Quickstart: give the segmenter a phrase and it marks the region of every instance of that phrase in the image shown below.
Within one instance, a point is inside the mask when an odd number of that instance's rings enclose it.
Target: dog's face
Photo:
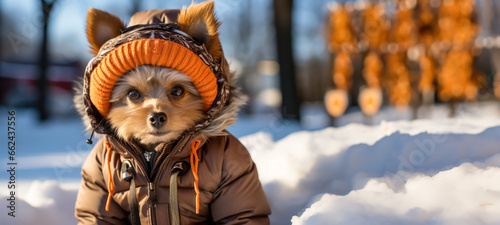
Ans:
[[[162,142],[166,142],[177,139],[184,131],[194,126],[199,120],[203,118],[203,101],[187,75],[172,69],[157,66],[145,65],[136,68],[128,72],[121,77],[115,85],[112,92],[110,112],[108,116],[109,121],[119,137],[127,141],[133,139],[139,140],[143,144],[153,144]]]

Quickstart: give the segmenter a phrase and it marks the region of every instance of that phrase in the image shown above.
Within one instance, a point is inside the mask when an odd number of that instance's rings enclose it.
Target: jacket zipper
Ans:
[[[188,140],[192,137],[193,133],[190,133],[182,137],[181,139],[172,149],[172,150],[168,156],[167,154],[167,156],[160,165],[158,170],[156,171],[162,171],[167,164],[169,158],[174,154],[184,148],[185,144],[185,142],[183,145],[184,140]],[[155,173],[154,182],[157,183],[159,178],[161,177],[156,174]],[[182,146],[179,145],[183,144],[182,145]]]
[[[157,197],[155,185],[153,182],[148,182],[148,195],[149,209],[151,217],[151,225],[156,225],[156,205]]]
[[[157,201],[156,184],[160,176],[154,173],[154,179],[152,174],[154,168],[156,159],[158,158],[156,152],[141,154],[138,159],[134,153],[124,146],[117,140],[116,143],[123,149],[133,156],[137,160],[140,170],[142,170],[148,181],[148,201],[150,216],[151,216],[150,221],[151,225],[157,225],[156,216],[156,205]],[[182,137],[180,141],[173,147],[170,153],[163,161],[160,166],[158,171],[162,171],[166,165],[171,155],[178,151],[182,149],[185,145],[178,147],[183,143],[186,138],[190,138],[192,134],[187,135]],[[140,163],[139,158],[142,159],[142,163]]]
[[[152,152],[145,152],[141,155],[143,160],[144,160],[146,166],[148,177],[148,198],[149,212],[151,216],[150,223],[152,225],[156,225],[156,204],[157,198],[155,186],[150,177],[153,164],[155,160],[156,152],[154,151],[150,151]]]
[[[156,225],[156,197],[157,199],[155,185],[158,181],[159,177],[158,174],[152,174],[153,177],[154,175],[154,180],[148,184],[149,188],[148,189],[151,193],[150,197],[154,198],[154,202],[155,201],[153,205],[150,204],[150,210],[151,214],[154,219],[150,220],[152,221],[152,225]],[[177,153],[174,151],[178,151],[181,150],[184,146],[179,147],[184,141],[187,138],[192,136],[190,135],[186,135],[188,136],[185,136],[173,147],[171,152],[165,158],[161,163],[159,168],[158,171],[162,171],[164,168],[168,163],[168,161],[171,156],[171,155]],[[151,164],[151,169],[155,169],[154,168],[155,163],[153,161]],[[165,151],[165,149],[162,150]],[[155,160],[157,159],[156,157]],[[155,171],[150,171],[153,172]]]

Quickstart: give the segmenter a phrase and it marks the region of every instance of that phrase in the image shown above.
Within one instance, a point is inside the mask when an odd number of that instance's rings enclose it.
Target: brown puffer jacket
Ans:
[[[214,63],[211,55],[206,53],[205,47],[178,32],[176,22],[179,11],[171,10],[162,11],[157,10],[141,12],[133,16],[126,32],[106,42],[87,66],[82,85],[74,100],[88,131],[102,134],[102,138],[95,146],[82,167],[82,183],[77,197],[75,214],[80,224],[133,224],[130,200],[134,198],[130,191],[134,189],[137,202],[137,209],[141,224],[172,224],[171,203],[171,183],[172,178],[178,200],[177,206],[181,224],[269,224],[270,207],[258,177],[257,170],[248,152],[242,144],[224,129],[234,121],[240,107],[245,101],[245,97],[232,85],[233,81],[226,61],[223,56]],[[208,111],[205,119],[191,129],[186,131],[184,136],[172,144],[164,144],[163,149],[154,155],[147,157],[140,145],[133,142],[124,142],[118,139],[106,119],[100,115],[91,102],[88,94],[89,86],[89,75],[95,67],[108,53],[121,44],[134,39],[135,38],[166,38],[190,49],[201,57],[218,77],[219,94],[214,102],[212,109]],[[125,171],[121,171],[129,162],[132,167]],[[178,174],[177,180],[172,174]],[[194,176],[198,177],[197,183]]]
[[[269,224],[268,216],[270,211],[266,196],[258,179],[257,170],[248,152],[236,138],[231,135],[215,137],[205,140],[197,134],[179,141],[175,146],[165,147],[173,150],[157,166],[159,171],[149,179],[146,173],[147,168],[146,164],[135,151],[132,143],[123,143],[109,136],[98,142],[88,157],[82,168],[83,181],[79,191],[76,206],[76,216],[81,224],[129,224],[129,183],[121,178],[120,170],[124,161],[130,160],[136,171],[135,183],[141,224],[170,224],[169,207],[169,193],[171,169],[176,162],[190,162],[191,143],[196,140],[202,141],[197,152],[200,161],[198,167],[200,202],[199,214],[196,214],[196,195],[194,187],[194,177],[192,172],[188,171],[178,178],[178,193],[180,217],[181,224]],[[104,210],[111,180],[114,185],[114,191],[110,205],[109,211]],[[106,141],[112,146],[111,151],[105,146]],[[111,161],[106,161],[109,156]]]

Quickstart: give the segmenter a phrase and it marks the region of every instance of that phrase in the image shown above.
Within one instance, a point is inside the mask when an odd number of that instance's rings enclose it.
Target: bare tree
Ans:
[[[130,15],[134,15],[136,12],[140,11],[141,1],[139,0],[132,0],[132,5],[130,13]]]
[[[293,0],[274,0],[274,22],[276,34],[276,39],[278,62],[280,66],[280,86],[282,94],[282,112],[283,118],[300,120],[300,102],[298,98],[295,74],[295,66],[293,54],[292,29],[292,20]]]
[[[39,119],[42,121],[47,120],[49,116],[47,109],[48,84],[47,74],[47,70],[49,62],[48,57],[49,59],[48,46],[48,27],[49,17],[52,9],[57,0],[50,1],[48,0],[40,0],[44,17],[42,42],[41,49],[39,57],[39,64],[40,70],[38,84],[38,97],[37,106],[39,113]]]
[[[3,26],[2,26],[3,24],[4,14],[2,10],[1,3],[0,5],[0,49],[4,50],[5,49],[3,45],[4,39]],[[2,75],[1,62],[0,65],[0,78]],[[0,61],[3,60],[2,54],[0,54]],[[0,101],[3,101],[3,98],[0,97]]]

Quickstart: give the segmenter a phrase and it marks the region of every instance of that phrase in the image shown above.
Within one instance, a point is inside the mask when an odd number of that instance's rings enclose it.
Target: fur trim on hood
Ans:
[[[109,123],[97,110],[90,99],[89,94],[90,75],[105,56],[119,46],[128,42],[139,39],[160,39],[172,41],[186,47],[200,57],[210,68],[216,76],[218,91],[216,99],[209,110],[205,113],[205,118],[192,128],[185,131],[187,133],[201,132],[206,137],[225,135],[224,129],[236,121],[236,117],[239,110],[245,103],[247,98],[234,85],[235,80],[234,74],[230,73],[228,64],[223,54],[217,32],[219,25],[213,12],[213,2],[210,1],[179,10],[155,10],[139,12],[132,17],[130,25],[118,35],[108,40],[99,47],[96,55],[87,65],[83,79],[77,83],[75,88],[76,92],[74,99],[75,107],[80,114],[86,127],[87,132],[93,131],[99,134],[110,134],[114,133]],[[90,9],[89,14],[95,9]],[[95,50],[95,44],[91,42]],[[100,11],[96,13],[106,13]]]

